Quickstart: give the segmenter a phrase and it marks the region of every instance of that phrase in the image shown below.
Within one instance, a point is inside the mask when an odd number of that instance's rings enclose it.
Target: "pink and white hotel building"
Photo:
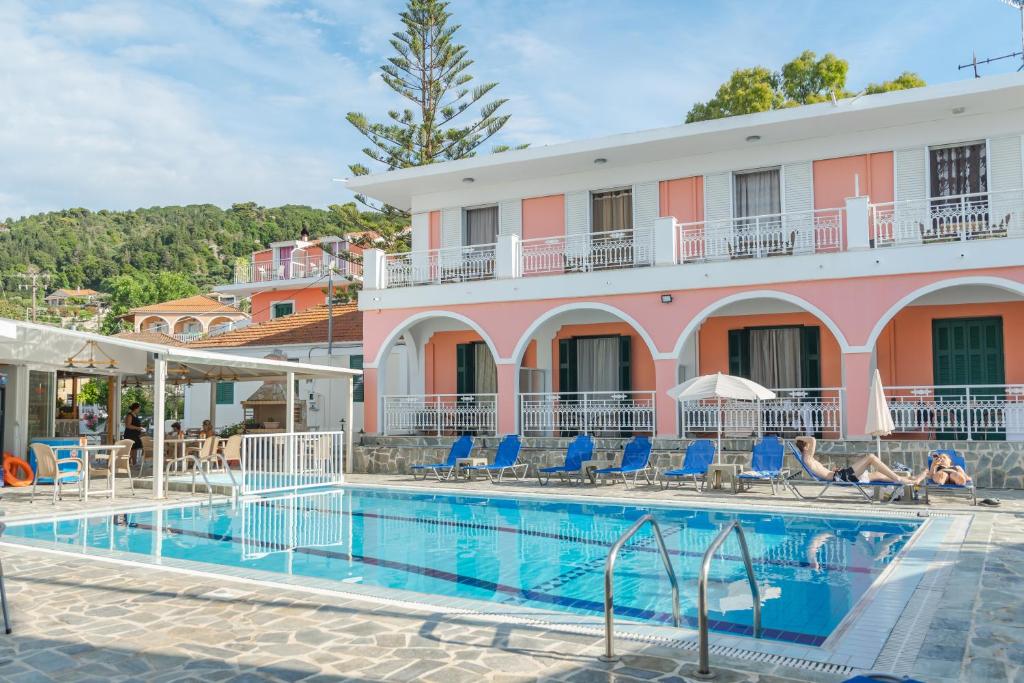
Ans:
[[[541,147],[350,179],[348,187],[412,212],[413,250],[399,255],[367,250],[364,261],[365,430],[370,434],[520,433],[529,436],[647,433],[666,438],[713,432],[718,416],[714,405],[676,405],[665,392],[683,379],[717,371],[744,375],[775,389],[779,397],[758,406],[726,405],[722,418],[727,432],[817,433],[827,438],[863,439],[870,377],[879,368],[901,439],[1022,440],[1024,430],[1024,75],[1017,74]],[[384,363],[399,344],[409,362]],[[398,396],[380,387],[408,387]]]

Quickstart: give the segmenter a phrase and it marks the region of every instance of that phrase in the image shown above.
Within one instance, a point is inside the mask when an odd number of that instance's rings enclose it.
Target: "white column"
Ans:
[[[122,432],[121,415],[123,384],[123,379],[119,374],[114,377],[113,389],[112,414],[108,415],[108,420],[114,423],[113,439],[111,443],[115,443],[119,439]]]
[[[521,277],[521,261],[519,252],[520,237],[514,234],[502,234],[497,237],[495,260],[495,279],[509,279]]]
[[[295,432],[295,372],[286,372],[286,405],[285,428],[286,433],[291,434]]]
[[[678,262],[676,228],[676,222],[674,217],[658,217],[654,223],[654,262],[655,266],[674,265]]]
[[[155,354],[153,366],[153,389],[154,421],[153,448],[153,475],[154,497],[159,499],[164,497],[164,442],[166,430],[165,423],[166,360]]]
[[[216,380],[212,380],[209,384],[209,408],[208,413],[212,428],[216,430],[217,426],[216,422],[217,404],[216,400],[217,386],[218,382]]]
[[[379,249],[366,249],[363,253],[363,288],[366,290],[377,290],[387,288],[387,281],[386,256],[385,252]]]
[[[869,198],[864,196],[846,198],[847,249],[852,250],[868,249],[870,245],[869,222]]]
[[[353,469],[353,435],[354,431],[353,418],[353,388],[354,380],[352,376],[347,376],[344,381],[342,400],[345,421],[344,448],[344,473],[352,473]]]

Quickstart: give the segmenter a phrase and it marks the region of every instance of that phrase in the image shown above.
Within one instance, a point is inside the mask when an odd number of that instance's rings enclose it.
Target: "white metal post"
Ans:
[[[165,413],[166,365],[166,361],[158,355],[154,355],[153,370],[153,403],[154,407],[153,440],[153,476],[154,496],[159,499],[164,497],[164,461]]]
[[[295,432],[295,373],[290,371],[286,373],[286,405],[285,428],[286,433],[291,434]]]
[[[344,472],[349,474],[353,472],[353,410],[353,394],[354,378],[348,375],[345,380],[345,384],[342,398],[345,418],[344,435]]]

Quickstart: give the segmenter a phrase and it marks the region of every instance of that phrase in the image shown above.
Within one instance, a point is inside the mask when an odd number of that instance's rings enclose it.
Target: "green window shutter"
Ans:
[[[218,382],[216,386],[216,405],[229,405],[234,403],[234,382]]]
[[[821,357],[820,326],[803,326],[801,330],[801,370],[802,388],[812,388],[821,386],[820,356]]]
[[[352,388],[353,394],[353,401],[359,403],[364,402],[364,377],[361,374],[353,379],[353,384]],[[363,355],[352,355],[349,359],[349,367],[353,369],[363,370]]]
[[[467,343],[465,344],[458,344],[456,348],[457,358],[457,393],[461,395],[475,393],[475,364],[474,343]]]
[[[577,373],[576,342],[575,338],[564,339],[559,340],[558,355],[559,383],[559,391],[562,393],[572,393],[577,391],[578,384]]]
[[[294,311],[294,304],[290,302],[283,302],[279,303],[272,304],[271,318],[276,318],[286,316],[292,314]]]
[[[950,319],[936,319],[932,321],[933,381],[935,385],[1004,384],[1004,369],[1003,325],[1001,317]]]
[[[631,352],[632,336],[622,335],[619,338],[619,358],[620,362],[619,375],[619,391],[630,391],[632,387],[631,376]]]
[[[729,374],[740,377],[749,378],[750,372],[749,361],[750,357],[749,346],[749,330],[745,328],[743,329],[728,330],[728,340]]]

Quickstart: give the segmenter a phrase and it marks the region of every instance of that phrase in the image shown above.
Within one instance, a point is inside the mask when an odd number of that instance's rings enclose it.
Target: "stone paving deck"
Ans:
[[[600,637],[548,630],[542,626],[495,622],[485,617],[455,615],[290,589],[265,587],[221,577],[204,577],[7,546],[1,548],[15,633],[0,637],[0,680],[7,681],[414,681],[683,681],[694,667],[694,652],[620,640],[623,661],[614,665],[599,663]],[[904,671],[929,682],[1024,680],[1024,599],[1019,590],[1024,564],[1024,494],[1004,491],[987,493],[1004,499],[999,509],[972,508],[961,499],[933,498],[933,511],[973,514],[973,523],[947,583],[933,589],[941,609],[916,625],[925,638],[899,658]],[[684,501],[698,498],[692,491],[663,491],[646,487],[538,487],[535,482],[494,486],[486,482],[422,483],[394,475],[352,475],[352,483],[398,485],[455,490],[552,492],[587,496]],[[845,677],[768,664],[714,656],[713,661],[722,681],[838,681]],[[717,493],[700,497],[701,501],[841,509],[859,512],[882,509],[845,496],[810,504],[761,493],[736,496]],[[7,521],[54,512],[54,507],[41,499],[31,505],[8,489],[1,504]],[[69,498],[55,508],[61,512],[110,509],[111,501],[99,497],[82,503]],[[120,496],[114,508],[151,506],[149,495]],[[204,498],[175,493],[175,501]]]

